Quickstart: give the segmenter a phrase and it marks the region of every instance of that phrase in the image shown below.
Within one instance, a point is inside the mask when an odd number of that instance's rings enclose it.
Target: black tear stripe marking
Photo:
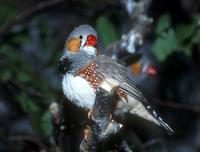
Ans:
[[[73,62],[68,59],[68,58],[64,58],[60,60],[58,66],[59,72],[64,75],[65,74],[69,71],[72,63]]]

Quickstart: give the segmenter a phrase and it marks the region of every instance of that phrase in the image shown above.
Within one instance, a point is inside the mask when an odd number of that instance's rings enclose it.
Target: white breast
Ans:
[[[69,74],[68,74],[63,77],[62,85],[63,91],[65,95],[67,98],[78,106],[84,108],[91,109],[94,103],[95,99],[95,94],[94,90],[89,84],[86,80],[79,76],[74,77],[73,75]]]

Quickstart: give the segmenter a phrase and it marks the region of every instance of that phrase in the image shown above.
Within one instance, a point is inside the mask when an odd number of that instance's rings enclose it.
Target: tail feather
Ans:
[[[144,105],[140,102],[136,100],[131,97],[128,102],[128,107],[130,107],[130,108],[129,112],[143,118],[144,119],[145,119],[154,123],[162,127],[167,130],[167,131],[169,134],[173,134],[174,132],[172,128],[162,119],[156,111],[151,108],[151,106],[147,105],[149,106]]]

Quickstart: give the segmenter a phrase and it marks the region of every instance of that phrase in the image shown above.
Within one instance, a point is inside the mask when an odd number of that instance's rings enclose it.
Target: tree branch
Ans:
[[[49,148],[41,141],[35,137],[27,135],[17,135],[15,136],[10,136],[9,139],[11,141],[21,141],[21,140],[25,141],[29,141],[37,144],[41,149],[41,151],[48,152],[50,152]]]
[[[18,14],[18,15],[14,17],[14,19],[9,22],[9,23],[4,26],[0,28],[0,34],[1,38],[8,34],[14,26],[25,20],[30,17],[36,13],[37,13],[46,9],[52,7],[65,1],[66,0],[50,0],[52,1],[42,2],[38,3],[37,5],[30,8],[29,8],[20,14]]]
[[[119,131],[122,126],[122,125],[111,119],[110,120],[110,115],[112,112],[113,103],[117,100],[117,96],[114,90],[113,90],[110,92],[108,92],[101,88],[98,89],[96,97],[95,102],[92,113],[92,121],[91,126],[89,129],[88,137],[87,141],[84,139],[81,144],[80,146],[80,150],[84,152],[93,151],[103,151],[107,150],[108,143],[108,139],[114,135]]]
[[[195,105],[183,104],[177,103],[170,101],[164,101],[160,99],[154,99],[153,101],[155,105],[168,107],[171,108],[181,110],[186,110],[198,113],[200,113],[200,107],[199,105]]]

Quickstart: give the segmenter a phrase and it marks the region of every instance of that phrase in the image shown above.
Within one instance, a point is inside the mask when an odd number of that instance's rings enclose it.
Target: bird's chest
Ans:
[[[64,76],[62,84],[64,93],[67,97],[70,100],[80,107],[86,108],[90,108],[89,109],[93,106],[95,99],[96,95],[95,93],[97,88],[101,82],[102,81],[101,78],[98,77],[96,71],[96,64],[91,64],[77,71],[75,76],[71,74],[68,74]]]
[[[71,74],[67,74],[63,79],[63,82],[62,82],[64,94],[66,95],[69,100],[73,102],[80,107],[91,109],[94,103],[96,95],[96,90],[101,84],[103,80],[103,79],[99,77],[96,71],[97,65],[93,63],[77,71],[75,76]],[[118,93],[119,99],[123,99],[127,100],[127,95],[119,88],[117,89],[116,90],[117,95]],[[112,83],[110,82],[109,82],[110,84]]]

